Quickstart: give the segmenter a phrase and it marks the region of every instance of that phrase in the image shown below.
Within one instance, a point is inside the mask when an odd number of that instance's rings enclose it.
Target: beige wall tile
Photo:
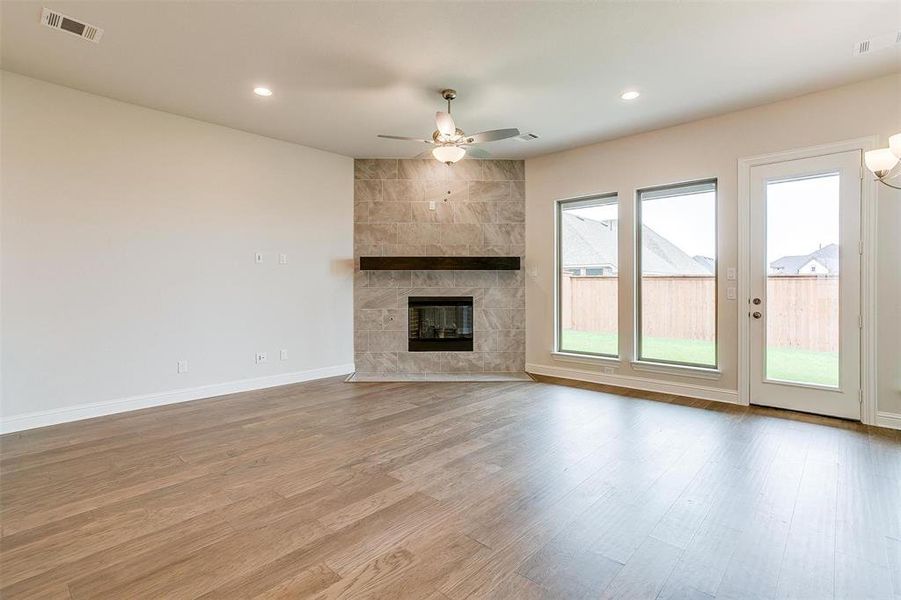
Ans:
[[[430,181],[434,181],[445,180],[449,178],[449,168],[436,160],[431,158],[427,159],[402,159],[398,161],[398,179],[412,179]]]
[[[454,271],[454,286],[458,287],[479,288],[489,288],[497,286],[497,271],[476,271],[462,270],[460,271]]]
[[[409,224],[400,224],[398,227],[398,234],[397,243],[411,245],[425,245],[433,243],[440,238],[442,228],[447,226],[438,224],[426,223],[411,223]]]
[[[483,179],[488,180],[503,180],[507,181],[516,180],[525,180],[525,170],[524,161],[516,160],[489,160],[487,161],[482,161],[483,169],[482,171]]]
[[[523,201],[519,200],[505,201],[496,203],[496,210],[497,212],[496,223],[525,223],[525,205]]]
[[[354,202],[377,202],[382,200],[382,189],[383,181],[376,179],[374,180],[356,180],[354,183]]]
[[[498,223],[496,224],[486,224],[482,225],[483,240],[485,245],[517,245],[524,244],[525,236],[525,228],[524,224],[518,223]]]
[[[425,182],[423,200],[427,201],[444,202],[460,202],[469,200],[469,184],[464,181],[439,181],[437,182]]]
[[[411,271],[371,271],[369,279],[369,287],[394,288],[411,288]]]
[[[397,371],[397,353],[361,353],[355,355],[355,368],[357,372],[364,373],[392,373]]]
[[[397,201],[404,202],[411,202],[422,201],[424,198],[424,182],[416,180],[386,180],[382,182],[382,201],[387,202]]]
[[[363,223],[355,225],[354,229],[355,243],[363,244],[391,244],[398,243],[397,238],[398,226],[395,224],[368,224]]]
[[[355,179],[395,179],[397,176],[397,159],[356,159],[354,162],[354,173]]]
[[[381,331],[373,331],[369,332],[368,348],[370,352],[403,352],[407,350],[408,344],[407,334],[403,331],[394,330],[394,331],[383,330]]]
[[[525,352],[525,331],[521,329],[519,330],[503,330],[497,332],[497,351],[504,352]]]
[[[412,222],[442,223],[448,223],[453,222],[453,204],[449,202],[439,201],[435,202],[435,209],[431,209],[427,201],[417,202],[412,203]]]
[[[440,243],[444,245],[473,245],[482,243],[482,226],[477,224],[463,223],[441,224],[438,230],[440,233]]]
[[[369,222],[374,223],[404,223],[412,221],[412,214],[411,203],[407,202],[379,202],[370,204],[369,211]]]
[[[398,294],[395,288],[380,288],[366,287],[355,290],[355,308],[360,310],[365,309],[379,309],[398,308]]]
[[[430,270],[428,271],[412,271],[412,287],[416,288],[433,287],[454,287],[454,271],[436,271]]]
[[[442,353],[436,352],[398,352],[398,371],[404,373],[435,373],[439,372]]]
[[[509,182],[476,181],[469,183],[469,201],[475,202],[480,201],[491,202],[510,201],[511,197],[511,187]]]
[[[453,204],[454,218],[454,222],[459,223],[475,223],[480,224],[487,223],[491,223],[495,221],[496,210],[495,205],[498,203],[480,202],[458,202]]]

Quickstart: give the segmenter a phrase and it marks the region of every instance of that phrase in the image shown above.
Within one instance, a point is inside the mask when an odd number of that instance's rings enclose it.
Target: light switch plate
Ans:
[[[256,252],[255,255],[255,263],[259,264],[263,263],[263,253],[261,252]]]
[[[189,372],[188,371],[188,361],[186,360],[181,360],[177,362],[177,373],[181,374]]]
[[[284,360],[283,361],[288,359],[288,351],[287,349],[284,349],[280,350],[280,360]]]
[[[727,288],[727,299],[731,300],[735,300],[737,297],[736,292],[736,288],[731,286]]]

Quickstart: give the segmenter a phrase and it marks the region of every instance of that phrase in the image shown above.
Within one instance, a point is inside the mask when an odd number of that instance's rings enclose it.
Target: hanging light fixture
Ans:
[[[462,159],[466,155],[466,150],[462,147],[450,144],[452,145],[444,145],[435,147],[432,151],[434,158],[448,165],[455,163]]]
[[[867,167],[876,177],[878,181],[891,188],[896,189],[901,189],[901,186],[896,186],[889,183],[885,180],[896,178],[900,173],[892,174],[892,172],[901,160],[901,133],[893,135],[889,139],[889,147],[865,152],[865,163]]]

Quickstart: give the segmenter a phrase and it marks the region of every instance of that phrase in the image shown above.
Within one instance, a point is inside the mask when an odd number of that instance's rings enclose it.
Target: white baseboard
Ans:
[[[882,427],[901,430],[901,414],[880,411],[877,412],[875,425]]]
[[[7,433],[141,409],[241,392],[256,390],[302,382],[317,379],[348,374],[354,372],[354,365],[351,363],[296,372],[242,380],[129,397],[113,400],[24,414],[5,418],[0,421],[0,433]]]
[[[591,371],[535,364],[526,364],[526,372],[535,374],[633,389],[670,394],[734,404],[742,404],[737,391],[698,385],[689,383],[681,383],[629,376],[619,375],[609,375]]]

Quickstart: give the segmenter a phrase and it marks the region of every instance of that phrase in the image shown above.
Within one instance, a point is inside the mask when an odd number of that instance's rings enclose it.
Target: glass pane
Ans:
[[[642,360],[716,367],[716,199],[715,182],[663,188],[639,192],[641,254],[639,356]]]
[[[767,215],[766,234],[768,275],[765,307],[766,323],[766,379],[836,387],[839,381],[839,174],[767,183],[766,196]]]
[[[561,272],[559,297],[560,319],[560,351],[618,356],[618,209],[616,197],[561,204],[560,225]]]

